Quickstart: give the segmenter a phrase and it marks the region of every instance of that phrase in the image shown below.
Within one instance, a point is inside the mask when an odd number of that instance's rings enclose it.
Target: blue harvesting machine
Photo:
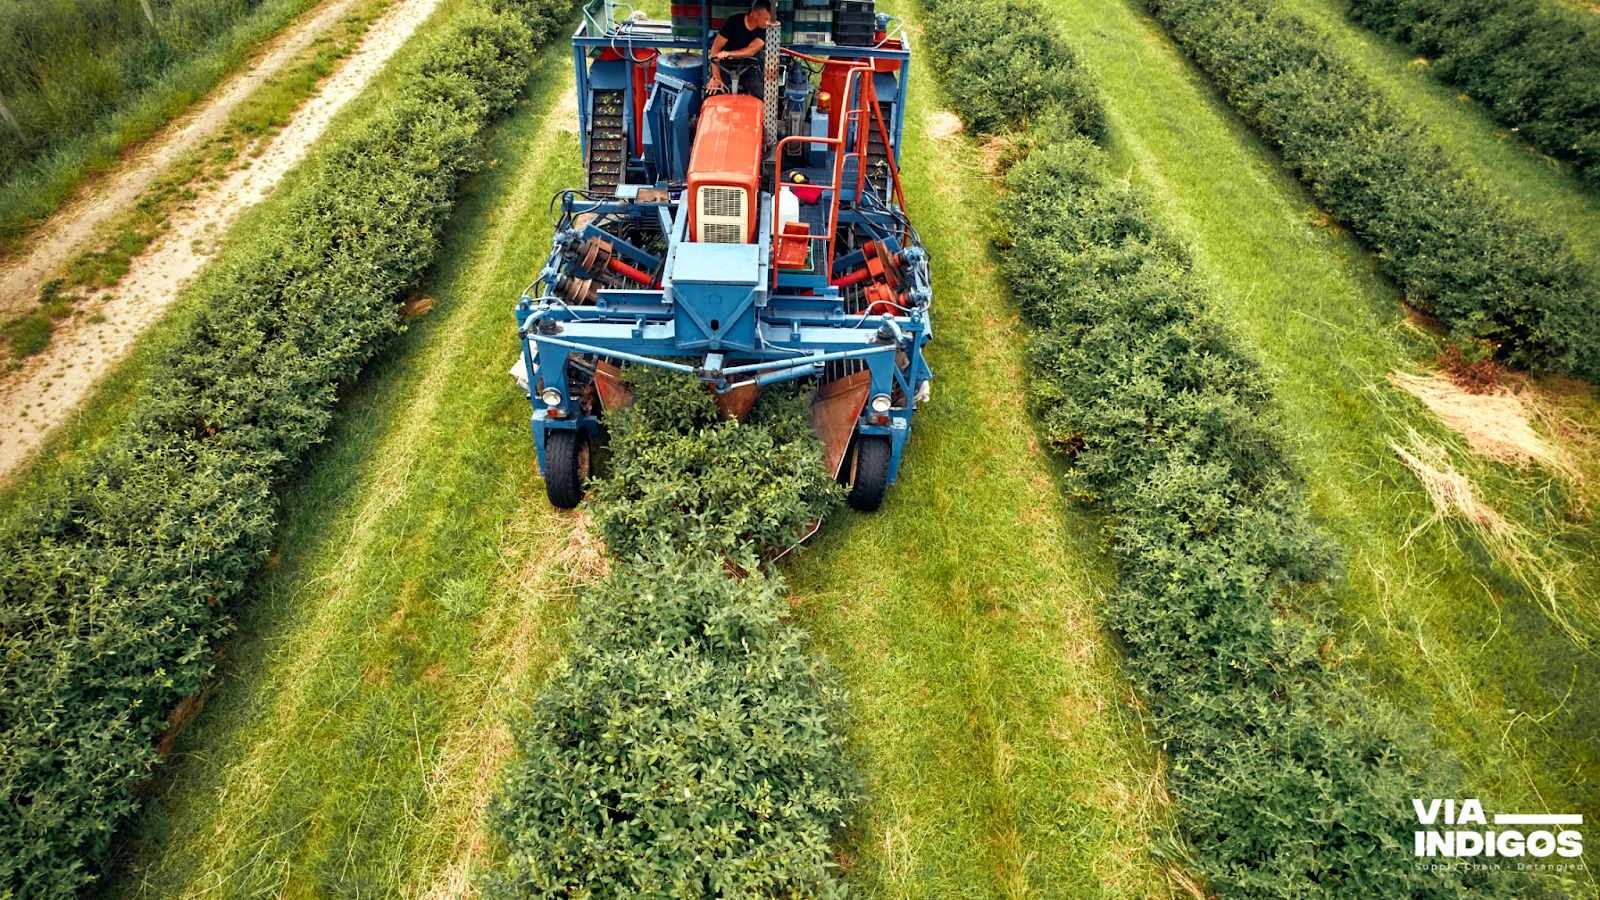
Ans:
[[[550,257],[514,308],[523,355],[512,371],[533,404],[531,424],[541,471],[553,506],[572,509],[583,500],[601,411],[630,402],[620,366],[648,364],[694,375],[714,391],[724,418],[743,418],[766,385],[801,379],[812,388],[812,420],[832,474],[850,485],[849,503],[858,510],[876,511],[896,477],[917,405],[928,400],[931,285],[928,256],[905,213],[898,171],[910,55],[908,40],[889,34],[890,17],[870,14],[872,0],[819,0],[833,18],[802,14],[814,0],[786,0],[798,41],[781,39],[791,26],[772,23],[765,46],[747,62],[727,61],[729,92],[707,94],[707,60],[718,23],[709,7],[675,7],[672,23],[633,16],[615,23],[609,2],[596,0],[572,40],[586,186],[562,191],[551,201],[555,230]],[[742,64],[761,74],[761,97],[738,92]],[[865,28],[852,23],[863,10],[869,12]]]

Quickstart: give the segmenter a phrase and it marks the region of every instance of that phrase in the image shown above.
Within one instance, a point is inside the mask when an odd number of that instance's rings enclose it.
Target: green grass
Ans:
[[[331,74],[338,61],[348,56],[374,19],[383,14],[394,0],[357,0],[340,20],[316,38],[294,59],[286,62],[278,75],[265,81],[241,101],[217,131],[170,163],[133,205],[100,227],[102,248],[82,250],[65,264],[62,275],[72,285],[114,287],[129,270],[132,258],[140,254],[167,229],[170,213],[210,184],[227,178],[231,170],[250,167],[322,80]]]
[[[1064,507],[1055,481],[1060,471],[1040,449],[1023,406],[1025,333],[998,277],[986,226],[999,191],[966,139],[930,140],[927,123],[944,99],[921,58],[912,76],[902,168],[908,204],[932,255],[935,281],[932,401],[919,411],[898,480],[878,514],[839,513],[787,568],[797,616],[844,673],[859,713],[851,729],[868,773],[870,797],[841,856],[849,883],[873,897],[1143,897],[1169,894],[1166,871],[1148,854],[1167,818],[1165,788],[1095,609],[1114,574],[1102,557],[1095,518]]]
[[[160,363],[172,341],[181,336],[194,312],[188,300],[205,292],[192,288],[181,290],[171,310],[136,340],[127,358],[103,376],[75,414],[44,443],[34,460],[0,484],[0,516],[35,496],[39,486],[71,456],[102,445],[120,429],[152,366]],[[284,114],[304,98],[298,87],[264,84],[242,102],[222,133],[176,162],[136,207],[107,225],[116,241],[148,242],[160,227],[170,205],[182,199],[182,191],[196,179],[215,180],[220,162],[214,155],[217,149],[236,143],[227,137],[268,116]],[[359,0],[346,16],[290,66],[288,78],[295,78],[351,44],[392,0]],[[328,125],[327,134],[341,134],[370,116],[398,86],[397,63],[414,54],[415,43],[406,44],[358,97],[346,104]],[[273,194],[242,215],[223,243],[251,243],[282,198],[290,195],[294,184],[317,165],[318,151],[314,148],[306,160],[285,174]],[[73,261],[91,284],[99,279],[99,263],[81,257]],[[458,0],[446,0],[442,7],[453,10]],[[220,247],[218,257],[227,255]]]
[[[510,743],[502,722],[517,700],[512,690],[554,661],[570,590],[572,516],[550,511],[532,463],[524,399],[504,373],[515,353],[511,304],[529,264],[547,253],[549,236],[542,209],[551,191],[579,177],[574,137],[543,116],[573,79],[558,50],[542,57],[523,106],[494,135],[488,152],[498,161],[469,188],[427,291],[437,304],[349,391],[338,427],[287,498],[278,552],[240,618],[239,636],[224,650],[224,673],[201,714],[182,732],[146,813],[122,845],[108,894],[150,896],[201,892],[413,896],[465,887],[470,862],[488,852],[478,822]]]
[[[1485,108],[1457,89],[1439,82],[1428,70],[1428,64],[1402,44],[1379,35],[1347,18],[1347,0],[1283,0],[1283,5],[1332,37],[1331,50],[1353,61],[1392,98],[1428,125],[1433,138],[1466,162],[1476,166],[1492,186],[1525,211],[1537,215],[1570,242],[1577,255],[1593,268],[1600,269],[1600,193],[1590,190],[1572,174],[1570,166],[1543,155],[1493,118]]]
[[[1314,508],[1346,550],[1346,571],[1331,597],[1346,636],[1366,648],[1360,659],[1387,695],[1461,757],[1462,769],[1445,776],[1513,811],[1600,812],[1600,750],[1592,724],[1600,712],[1593,639],[1600,636],[1594,602],[1600,533],[1593,522],[1568,515],[1575,493],[1538,468],[1522,470],[1480,460],[1409,397],[1388,387],[1387,376],[1437,352],[1437,341],[1406,328],[1394,286],[1375,274],[1375,263],[1347,233],[1331,228],[1295,178],[1234,113],[1136,2],[1049,1],[1103,86],[1116,168],[1143,188],[1194,250],[1198,276],[1212,281],[1211,294],[1274,373],[1290,427],[1303,437],[1298,456],[1308,468]],[[1514,577],[1478,528],[1454,517],[1438,521],[1419,481],[1389,445],[1409,440],[1408,427],[1447,452],[1455,467],[1473,478],[1479,497],[1522,529],[1534,570],[1557,578],[1554,598],[1539,596],[1537,573]],[[1586,649],[1559,625],[1562,619],[1591,642]],[[1576,415],[1593,417],[1592,403],[1578,401]]]
[[[10,249],[29,225],[53,213],[92,170],[110,167],[125,148],[141,141],[203,96],[246,61],[249,51],[313,4],[310,0],[258,0],[241,9],[239,4],[202,0],[176,5],[158,3],[157,27],[152,29],[138,4],[100,0],[57,0],[44,4],[11,0],[0,7],[0,21],[8,23],[0,53],[11,65],[0,89],[21,132],[0,127],[0,245]]]

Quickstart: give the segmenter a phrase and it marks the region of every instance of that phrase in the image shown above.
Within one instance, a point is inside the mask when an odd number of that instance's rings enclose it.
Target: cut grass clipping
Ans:
[[[788,622],[781,577],[761,571],[761,556],[786,547],[802,527],[840,504],[841,490],[825,472],[802,392],[789,385],[763,394],[745,423],[720,420],[715,400],[697,380],[656,368],[630,367],[633,406],[605,415],[613,436],[612,472],[590,493],[595,525],[618,556],[606,577],[585,590],[571,627],[572,648],[513,729],[520,753],[489,810],[490,827],[505,849],[506,864],[480,881],[486,897],[571,896],[618,898],[779,896],[817,899],[844,895],[831,873],[830,839],[847,824],[861,791],[860,777],[844,756],[846,697],[826,659],[805,652],[806,632]]]
[[[463,176],[479,166],[477,145],[491,117],[509,107],[527,80],[532,47],[552,31],[563,0],[491,0],[471,8],[435,37],[379,116],[335,145],[283,208],[281,217],[206,276],[195,320],[152,376],[125,429],[108,447],[67,465],[0,529],[0,716],[0,894],[66,897],[93,879],[117,824],[141,805],[134,788],[148,777],[163,717],[180,699],[198,692],[213,671],[212,641],[228,629],[225,611],[266,556],[281,485],[328,430],[339,385],[353,377],[400,324],[396,301],[431,260]]]

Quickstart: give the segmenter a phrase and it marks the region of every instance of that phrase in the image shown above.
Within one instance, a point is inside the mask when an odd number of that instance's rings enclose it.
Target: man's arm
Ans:
[[[715,64],[707,66],[710,70],[706,86],[707,93],[714,93],[723,90],[719,69]],[[728,39],[723,35],[718,33],[712,45],[710,56],[712,60],[717,59]]]

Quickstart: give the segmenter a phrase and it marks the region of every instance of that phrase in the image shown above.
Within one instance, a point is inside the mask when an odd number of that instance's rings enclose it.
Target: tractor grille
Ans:
[[[744,234],[737,225],[721,224],[702,224],[701,229],[702,242],[713,243],[742,243]]]
[[[742,218],[745,199],[745,190],[714,187],[704,187],[701,191],[701,206],[700,215],[721,218]]]
[[[743,243],[748,233],[747,194],[745,189],[714,186],[703,186],[698,189],[697,198],[698,208],[696,241],[709,243]]]

